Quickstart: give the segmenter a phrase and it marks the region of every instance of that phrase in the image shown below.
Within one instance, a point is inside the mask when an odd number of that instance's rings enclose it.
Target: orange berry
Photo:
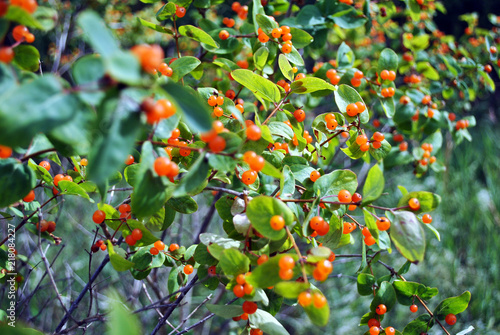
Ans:
[[[261,171],[264,167],[265,165],[265,161],[263,157],[261,156],[256,156],[255,158],[251,159],[248,163],[251,169],[257,172]]]
[[[330,261],[326,260],[321,260],[323,261],[319,261],[316,265],[316,269],[323,273],[327,273],[328,274],[332,272],[333,268],[333,267]]]
[[[169,173],[170,167],[170,159],[167,157],[157,157],[154,163],[154,169],[156,173],[160,176],[165,176]]]
[[[376,243],[376,241],[374,237],[372,236],[367,236],[369,237],[365,237],[364,242],[367,246],[370,246]]]
[[[176,16],[180,18],[184,17],[186,13],[186,9],[183,7],[178,7],[176,10]]]
[[[317,308],[321,308],[326,305],[327,301],[325,297],[320,293],[317,293],[317,292],[313,294],[313,302],[315,307]]]
[[[271,218],[270,222],[271,228],[274,230],[278,230],[276,231],[283,229],[283,228],[285,225],[285,221],[283,217],[279,215],[275,215]]]
[[[242,181],[245,185],[249,185],[253,184],[256,180],[258,176],[257,172],[256,172],[252,170],[247,170],[241,175],[241,179]]]
[[[356,102],[356,104],[358,108],[358,114],[360,114],[366,110],[366,107],[364,103],[360,101]]]
[[[372,335],[377,335],[381,332],[380,331],[379,327],[375,326],[371,327],[369,330],[369,334]]]
[[[429,104],[431,101],[431,96],[427,95],[425,95],[422,99],[421,103],[425,105]]]
[[[274,28],[271,33],[271,35],[275,38],[280,38],[282,33],[282,29],[278,28]]]
[[[389,73],[388,80],[390,81],[394,81],[396,79],[396,75],[395,71],[391,71],[393,70],[389,71]]]
[[[338,198],[339,202],[346,203],[347,203],[351,202],[352,198],[352,197],[349,191],[345,190],[341,190],[338,194]]]
[[[354,103],[352,103],[347,106],[346,111],[347,115],[351,116],[352,117],[357,115],[359,110],[356,104]]]
[[[236,297],[240,298],[244,296],[245,295],[244,290],[244,286],[240,284],[239,285],[235,285],[233,288],[233,292]]]
[[[226,30],[221,30],[219,33],[219,38],[222,40],[226,40],[228,39],[230,35],[228,31]]]
[[[278,264],[281,269],[293,269],[295,265],[295,261],[294,260],[291,256],[286,255],[282,257],[281,257]]]
[[[361,71],[356,71],[354,74],[354,78],[358,79],[362,79],[364,76],[363,72]]]
[[[386,218],[384,217],[380,217],[376,222],[377,226],[380,231],[385,231],[389,229],[391,224],[390,225],[390,221]]]
[[[165,248],[165,244],[160,240],[159,240],[154,243],[154,247],[160,251],[164,250]]]
[[[35,194],[34,190],[31,190],[23,199],[24,202],[28,202],[28,203],[33,201],[35,198]]]
[[[491,73],[492,71],[492,66],[490,64],[486,64],[484,67],[484,71],[488,73]]]
[[[209,97],[207,103],[208,101],[209,106],[214,107],[217,103],[217,97],[213,95]]]
[[[20,25],[18,25],[13,28],[12,35],[15,41],[16,40],[18,42],[25,38],[26,34],[30,33],[29,32],[28,28],[26,26]]]
[[[169,249],[170,252],[174,252],[174,251],[179,249],[179,245],[175,243],[171,243],[173,244],[170,244]]]
[[[432,222],[432,218],[430,214],[424,214],[422,218],[422,221],[427,224],[430,224]]]
[[[10,63],[14,58],[15,54],[13,48],[9,47],[0,47],[0,62],[6,63]]]
[[[221,117],[223,114],[223,109],[220,107],[215,107],[214,110],[214,115],[217,117]]]
[[[293,270],[291,269],[285,269],[281,268],[279,271],[279,277],[283,280],[289,280],[293,278]]]
[[[389,78],[389,71],[387,70],[382,70],[380,73],[380,78],[383,80],[388,80]]]
[[[246,131],[246,135],[249,140],[256,141],[260,139],[261,137],[261,130],[259,126],[255,125],[250,125],[252,126],[247,127]]]
[[[143,235],[142,231],[141,230],[136,228],[136,229],[133,230],[130,236],[133,236],[131,237],[135,239],[134,240],[138,241],[142,239]]]
[[[136,244],[137,240],[133,238],[133,236],[131,235],[129,235],[125,237],[125,241],[127,245],[132,246],[134,246]]]
[[[247,314],[253,314],[257,311],[258,307],[256,303],[251,301],[245,301],[242,306],[243,311]]]
[[[409,308],[412,313],[416,313],[418,310],[418,306],[414,304],[409,307],[411,308]]]
[[[262,43],[267,43],[269,40],[269,36],[264,33],[260,33],[258,36],[259,41]]]
[[[366,135],[362,134],[360,135],[358,135],[356,139],[356,143],[361,146],[362,145],[366,143],[367,143],[368,139]]]
[[[191,275],[189,274],[193,273],[193,266],[189,264],[188,264],[184,266],[183,270],[186,275]]]
[[[305,291],[303,292],[301,292],[298,296],[298,302],[302,307],[306,307],[310,305],[312,302],[312,296],[309,292]]]
[[[268,256],[264,254],[264,255],[259,256],[259,258],[257,260],[257,264],[260,265],[266,262],[269,258]]]
[[[352,78],[351,79],[351,85],[354,87],[359,87],[361,84],[361,80],[354,77]]]
[[[382,304],[381,304],[377,306],[375,312],[379,315],[383,315],[387,312],[387,308],[386,305]]]
[[[340,82],[341,78],[337,73],[336,75],[335,75],[331,78],[330,79],[331,84],[336,85]]]
[[[249,318],[248,314],[244,313],[240,316],[241,318],[241,320],[248,320],[248,316]]]
[[[378,132],[375,132],[373,135],[373,139],[380,142],[384,140],[385,138],[385,137],[382,133]]]
[[[329,255],[328,261],[333,262],[335,260],[336,256],[334,252],[331,252],[330,257]]]
[[[362,235],[366,237],[372,236],[370,232],[368,227],[364,227],[362,230]]]
[[[313,270],[313,278],[316,280],[321,282],[326,280],[328,278],[328,274],[320,271],[317,268]]]
[[[305,120],[306,116],[305,111],[301,109],[297,109],[296,111],[295,109],[293,116],[294,114],[295,119],[299,122],[301,122]]]
[[[318,179],[319,179],[321,175],[318,171],[315,170],[311,172],[310,177],[311,181],[314,182]]]
[[[92,218],[95,223],[97,224],[101,224],[105,220],[106,216],[105,212],[101,210],[96,210],[93,214]]]
[[[208,271],[208,275],[211,276],[215,276],[216,274],[216,266],[210,266],[207,271]]]
[[[311,228],[312,229],[316,231],[317,230],[321,227],[324,221],[324,219],[320,216],[315,216],[310,220],[309,224]]]
[[[456,323],[457,319],[455,315],[450,313],[451,314],[446,315],[445,320],[445,322],[449,325],[454,325]]]
[[[285,54],[287,54],[291,52],[292,50],[292,46],[291,46],[287,44],[283,44],[282,48],[282,52]]]
[[[129,155],[125,161],[126,166],[127,165],[129,165],[133,164],[135,160],[133,156],[131,155]]]
[[[408,143],[405,141],[401,143],[400,142],[399,147],[400,151],[406,151],[408,148]]]
[[[418,199],[416,198],[411,198],[408,203],[409,207],[413,210],[419,210],[420,208],[420,203]]]
[[[375,149],[379,149],[381,146],[382,145],[381,142],[377,141],[375,141],[371,143],[373,148]]]
[[[299,73],[295,78],[295,80],[300,80],[306,78],[306,75],[303,73]]]
[[[211,151],[216,152],[214,153],[220,152],[224,150],[226,146],[226,142],[225,139],[220,136],[217,136],[211,140],[208,144],[208,148],[209,147]]]

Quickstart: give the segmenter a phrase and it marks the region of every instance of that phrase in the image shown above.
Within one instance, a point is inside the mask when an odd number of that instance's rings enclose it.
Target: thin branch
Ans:
[[[211,294],[205,298],[189,315],[185,318],[184,319],[176,328],[167,335],[169,335],[173,334],[175,332],[179,333],[178,329],[182,327],[199,309],[200,308],[212,298],[212,294]]]
[[[293,236],[290,231],[288,227],[285,227],[287,233],[294,247],[296,252],[299,257],[299,261],[301,265],[302,275],[303,275],[304,283],[308,283],[307,273],[306,272],[304,263],[302,261],[302,256],[300,250],[297,245]]]
[[[221,192],[231,194],[237,196],[241,198],[243,197],[243,193],[241,192],[236,191],[220,187],[215,187],[211,186],[209,187],[205,187],[204,191],[205,190],[208,190]]]
[[[54,148],[49,148],[51,149],[47,149],[39,151],[23,157],[21,158],[21,162],[23,162],[27,161],[31,158],[36,157],[45,153],[52,152],[56,152],[56,149]]]

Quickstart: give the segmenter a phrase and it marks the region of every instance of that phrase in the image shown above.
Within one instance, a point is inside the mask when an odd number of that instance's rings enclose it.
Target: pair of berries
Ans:
[[[177,164],[169,159],[168,157],[159,157],[155,160],[154,165],[154,169],[156,173],[160,176],[165,176],[169,178],[172,178],[178,175],[179,171],[179,168]]]
[[[251,169],[257,172],[261,171],[264,167],[265,165],[265,161],[263,157],[256,154],[256,153],[252,151],[248,151],[243,155],[243,160],[249,165]]]
[[[363,102],[359,101],[359,102],[349,104],[346,108],[346,111],[347,115],[353,117],[364,112],[366,108],[365,104]]]
[[[383,98],[393,97],[395,94],[395,88],[391,87],[387,87],[389,88],[384,88],[381,90],[381,94]]]
[[[326,77],[330,80],[331,84],[336,85],[340,82],[341,78],[337,73],[338,72],[334,69],[328,69],[326,73]]]
[[[374,237],[371,234],[368,228],[369,227],[364,227],[362,231],[362,235],[366,238],[364,238],[364,243],[368,246],[370,246],[376,243],[376,241]]]
[[[283,280],[291,280],[294,274],[293,270],[295,266],[295,261],[292,257],[288,255],[285,255],[279,259],[279,263],[278,264],[280,269],[279,272],[279,277]]]
[[[100,250],[104,251],[108,248],[107,247],[103,240],[98,240],[91,248],[91,252],[95,253],[96,252]]]
[[[54,232],[56,228],[56,223],[53,221],[41,220],[36,224],[37,230],[41,230],[39,231],[44,232],[52,233]]]
[[[158,71],[163,75],[169,77],[171,77],[173,74],[173,70],[169,65],[165,63],[161,63],[159,67],[158,66]]]
[[[125,241],[129,246],[134,246],[137,242],[138,241],[142,239],[143,235],[142,231],[141,230],[136,228],[137,229],[132,230],[131,234],[126,236]]]
[[[359,87],[361,84],[361,79],[365,78],[364,77],[364,75],[362,71],[356,71],[351,79],[351,85],[354,87]]]
[[[158,255],[161,250],[162,252],[165,248],[165,244],[160,240],[159,240],[155,242],[153,247],[150,248],[150,253],[153,255]]]
[[[240,298],[244,296],[245,295],[251,295],[254,289],[253,285],[250,284],[246,282],[245,275],[243,274],[238,274],[236,278],[236,283],[237,283],[233,288],[233,293],[234,293],[236,297]]]
[[[321,281],[325,281],[328,277],[329,274],[333,271],[333,267],[332,263],[328,260],[324,259],[326,260],[319,261],[316,265],[315,269],[313,271],[313,278],[316,280]]]
[[[141,105],[141,110],[145,113],[146,117],[148,123],[152,125],[157,123],[163,119],[167,119],[176,114],[176,107],[169,100],[165,99],[160,99],[155,102],[153,98],[146,98]]]
[[[338,120],[337,122],[335,115],[332,113],[328,113],[330,114],[325,115],[326,127],[330,130],[334,130],[336,129],[338,125]]]
[[[28,43],[33,43],[35,40],[35,36],[31,33],[29,31],[27,27],[22,25],[18,25],[16,26],[15,26],[12,32],[12,35],[15,41],[18,42],[26,41]]]
[[[317,308],[321,308],[325,305],[327,301],[325,297],[321,293],[317,292],[316,292],[312,294],[308,291],[304,291],[299,294],[298,299],[298,303],[304,308],[309,306],[312,304]]]
[[[380,77],[382,80],[393,81],[396,79],[396,75],[395,71],[391,70],[385,70],[387,69],[380,71]]]
[[[327,222],[320,216],[315,216],[310,220],[309,224],[312,230],[318,234],[316,235],[322,236],[326,235],[329,231],[330,227],[328,222]]]
[[[142,68],[147,72],[151,74],[156,74],[157,70],[163,62],[164,56],[164,52],[162,48],[158,45],[151,45],[143,44],[141,45],[137,45],[131,48],[131,52],[137,57],[140,63]]]

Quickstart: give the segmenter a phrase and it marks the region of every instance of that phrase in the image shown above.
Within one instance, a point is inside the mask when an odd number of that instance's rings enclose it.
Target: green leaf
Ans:
[[[376,164],[369,170],[363,189],[363,205],[368,204],[378,199],[382,194],[384,189],[385,181],[383,173],[378,164]]]
[[[112,78],[118,81],[132,85],[140,83],[141,78],[140,73],[141,70],[138,58],[130,52],[117,51],[112,55],[104,59],[107,71]]]
[[[166,186],[165,178],[159,177],[153,174],[152,168],[154,163],[153,150],[151,142],[144,142],[141,152],[142,154],[141,163],[136,175],[136,179],[134,187],[134,191],[131,195],[131,205],[133,213],[139,218],[142,219],[150,216],[156,213],[165,203],[167,199]]]
[[[378,243],[379,239],[379,232],[378,228],[376,224],[376,221],[372,214],[375,214],[375,210],[372,208],[363,208],[363,212],[364,216],[365,224],[368,228],[371,234],[375,239]]]
[[[290,62],[299,66],[303,66],[305,65],[304,61],[302,57],[298,51],[295,46],[292,45],[292,51],[289,53],[285,54],[286,57]]]
[[[269,54],[269,50],[266,46],[262,46],[255,52],[253,56],[254,62],[255,65],[258,70],[262,70],[266,64]]]
[[[174,83],[170,82],[162,86],[165,90],[173,99],[177,104],[179,113],[180,110],[184,115],[184,119],[192,131],[199,132],[206,132],[212,129],[212,119],[210,115],[210,111],[206,102],[202,101],[198,94],[184,87]]]
[[[339,48],[337,54],[337,60],[338,68],[341,69],[346,68],[350,68],[354,65],[355,57],[354,53],[350,47],[344,42],[343,41]]]
[[[279,57],[278,63],[281,71],[284,77],[289,80],[292,81],[293,81],[294,75],[292,68],[288,60],[284,54],[280,54]]]
[[[107,242],[107,247],[110,259],[110,261],[114,269],[119,272],[125,271],[131,269],[134,265],[134,263],[128,260],[127,260],[122,256],[114,251],[114,249],[113,245],[109,239]]]
[[[253,314],[249,314],[249,320],[251,324],[260,329],[265,333],[273,335],[289,335],[288,331],[269,313],[265,311],[259,309]]]
[[[258,32],[258,28],[261,28],[263,32],[269,36],[271,39],[271,33],[274,28],[278,28],[278,24],[270,17],[266,15],[261,5],[260,4],[261,11],[258,12],[262,12],[257,14],[256,13],[255,20],[257,24],[255,26],[255,30],[256,34]]]
[[[428,62],[418,62],[417,65],[417,71],[425,77],[431,80],[439,80],[440,76],[436,69]]]
[[[437,208],[441,201],[441,197],[438,195],[430,192],[422,191],[412,192],[406,194],[400,199],[398,203],[398,207],[407,206],[410,199],[413,198],[417,198],[420,203],[420,209],[416,211],[411,211],[414,213],[430,212]]]
[[[356,174],[349,170],[337,170],[322,176],[314,182],[314,193],[317,194],[319,193],[320,197],[323,197],[331,195],[336,195],[342,190],[348,190],[352,195],[356,190],[358,185],[357,178]]]
[[[231,74],[235,81],[236,81],[247,88],[258,97],[265,99],[272,102],[278,102],[281,97],[279,89],[277,87],[273,82],[258,75],[249,70],[241,69],[237,70],[234,70]]]
[[[8,10],[6,14],[2,17],[6,19],[6,20],[13,21],[25,26],[38,29],[44,29],[44,27],[31,15],[24,9],[20,6],[10,5],[12,6],[8,6]]]
[[[417,51],[424,50],[429,46],[430,36],[431,35],[426,34],[421,35],[412,37],[414,38],[408,39],[404,37],[403,38],[403,43],[405,47],[413,51]],[[416,1],[414,0],[409,0],[412,1]]]
[[[309,289],[310,288],[310,284],[308,283],[304,283],[292,281],[288,282],[280,282],[275,285],[274,290],[276,293],[286,298],[291,299],[296,299],[300,293],[305,291]]]
[[[252,270],[251,275],[245,278],[247,282],[251,284],[255,287],[264,288],[275,286],[277,283],[282,281],[279,276],[280,269],[278,264],[280,259],[286,255],[282,254],[278,254],[277,256],[271,257],[270,256],[269,260],[253,269]],[[295,254],[286,254],[291,257],[297,262],[298,258]],[[294,270],[299,274],[299,266],[296,266]]]
[[[440,319],[444,319],[445,316],[449,314],[457,314],[461,313],[466,310],[469,304],[471,298],[471,294],[469,291],[465,291],[464,293],[459,296],[448,298],[444,300],[438,305],[434,311],[434,315],[435,315]]]
[[[132,150],[135,144],[136,138],[140,130],[140,117],[139,113],[133,113],[136,107],[130,103],[130,99],[126,94],[122,93],[120,99],[113,99],[102,105],[102,111],[110,115],[109,126],[102,131],[93,143],[91,151],[89,155],[89,163],[87,171],[90,180],[94,181],[98,185],[104,184],[109,177],[124,164],[124,160]]]
[[[120,296],[117,292],[112,291],[111,298],[107,301],[108,305],[108,310],[109,314],[107,314],[109,318],[106,324],[107,332],[104,334],[109,335],[127,335],[138,334],[142,333],[138,316],[126,308],[125,305]]]
[[[381,52],[379,59],[377,70],[379,74],[384,70],[392,71],[396,71],[398,67],[398,56],[392,49],[386,48]]]
[[[390,232],[390,236],[392,241],[400,253],[407,259],[412,262],[419,262],[423,260],[426,246],[425,235],[421,225],[413,213],[405,211],[392,212],[386,212],[387,216],[391,223]]]
[[[63,81],[51,75],[46,75],[26,82],[22,85],[10,90],[8,95],[3,98],[0,107],[0,124],[2,124],[2,132],[0,132],[0,143],[13,147],[18,146],[28,146],[32,138],[40,132],[45,133],[49,132],[53,129],[70,121],[76,113],[83,109],[82,104],[75,95],[70,94],[63,89]]]
[[[414,320],[412,321],[404,328],[403,333],[405,335],[419,335],[422,333],[428,332],[428,331],[434,324],[434,320],[432,319],[431,318],[429,314],[422,314]]]
[[[360,273],[357,278],[357,289],[359,294],[364,296],[373,294],[373,285],[375,284],[376,280],[374,276],[370,274],[362,273]]]
[[[104,63],[102,57],[93,54],[91,55],[83,56],[76,61],[72,67],[72,75],[75,82],[78,85],[84,86],[90,90],[96,90],[93,92],[88,92],[86,91],[78,92],[79,97],[83,100],[93,105],[97,105],[105,95],[105,92],[99,91],[99,81],[105,74]]]
[[[176,11],[176,7],[174,3],[173,2],[169,2],[159,9],[157,13],[156,14],[156,19],[159,21],[163,21],[169,19],[171,19],[173,15],[174,15]]]
[[[437,288],[431,288],[419,283],[406,281],[396,280],[393,284],[398,300],[401,304],[409,306],[414,303],[414,295],[418,295],[420,297],[425,300],[430,299],[439,293]]]
[[[304,308],[305,311],[312,323],[316,325],[321,327],[326,326],[329,320],[330,310],[329,305],[327,302],[324,306],[318,309],[312,304]],[[317,293],[315,292],[322,293],[317,289],[316,289],[311,291],[311,294]]]
[[[184,25],[178,28],[178,30],[180,35],[188,37],[194,40],[205,44],[211,46],[215,48],[219,48],[219,46],[215,40],[207,33],[201,29],[197,27],[190,25]]]
[[[44,168],[38,165],[31,159],[28,162],[28,166],[35,172],[36,178],[41,180],[50,185],[54,184],[53,183],[53,179],[49,172]]]
[[[227,305],[222,305],[206,304],[207,309],[211,312],[218,316],[225,318],[230,318],[239,316],[243,314],[243,310],[241,306]]]
[[[369,152],[375,159],[379,161],[385,158],[389,153],[391,149],[391,146],[388,141],[384,139],[381,143],[381,147],[377,149],[373,148],[373,146],[370,146]]]
[[[292,34],[293,38],[293,46],[297,49],[301,49],[312,43],[314,39],[310,34],[303,30],[298,28],[292,27],[290,27],[290,33]]]
[[[67,181],[63,180],[58,183],[58,187],[61,189],[61,193],[64,194],[72,195],[76,195],[88,200],[89,202],[94,203],[94,200],[90,199],[89,195],[87,193],[80,185],[70,181]]]
[[[344,116],[349,123],[355,120],[358,116],[354,117],[348,116],[346,112],[346,109],[349,104],[358,102],[362,102],[366,105],[361,97],[357,91],[353,88],[349,86],[343,84],[338,87],[338,90],[334,91],[335,99],[336,104],[340,111]],[[359,114],[360,119],[362,123],[366,123],[369,121],[369,117],[368,106],[363,113]]]
[[[84,33],[88,41],[96,52],[97,52],[106,58],[111,56],[120,49],[119,48],[118,44],[107,27],[106,27],[104,22],[98,14],[92,11],[88,10],[80,14],[77,21],[80,27]]]
[[[367,18],[361,12],[357,10],[353,7],[345,4],[339,4],[337,8],[338,12],[333,15],[327,16],[332,19],[335,23],[337,25],[342,28],[347,29],[351,29],[356,28],[361,26],[367,22]]]
[[[479,70],[478,72],[483,78],[486,86],[490,92],[494,92],[496,88],[495,82],[493,80],[490,76],[489,74],[482,70]]]
[[[18,65],[23,69],[29,71],[35,72],[39,70],[40,55],[39,51],[34,47],[30,45],[18,45],[14,50],[15,53],[14,62]]]
[[[197,58],[189,56],[186,56],[179,58],[170,64],[173,71],[173,75],[169,78],[175,82],[176,82],[195,69],[201,62]]]
[[[220,263],[219,263],[222,269],[226,275],[236,276],[236,275],[245,273],[249,270],[250,261],[247,256],[246,256],[237,249],[225,249],[222,253],[220,259],[219,258]]]
[[[396,111],[394,99],[393,97],[388,97],[384,98],[379,98],[379,100],[385,113],[388,118],[392,118],[395,115]]]
[[[13,158],[8,158],[6,159],[0,159],[0,189],[5,191],[0,192],[0,208],[6,207],[23,198],[36,186],[36,179],[35,174],[31,168],[27,165],[22,164],[17,160]]]
[[[290,226],[294,220],[294,216],[292,212],[284,202],[272,197],[261,196],[254,198],[248,203],[246,213],[253,227],[262,235],[272,240],[281,240],[286,234],[284,229],[277,231],[270,227],[270,222],[271,218],[276,215],[282,216],[285,221],[285,226]]]
[[[380,285],[372,302],[370,306],[371,312],[375,311],[376,307],[381,304],[386,305],[388,311],[390,311],[396,303],[396,294],[394,289],[391,283],[387,281],[383,281]]]
[[[320,78],[314,77],[307,77],[302,79],[294,81],[290,86],[292,93],[302,94],[306,94],[322,90],[328,90],[335,91],[336,87],[328,83],[324,80]]]
[[[161,33],[165,33],[168,34],[173,35],[173,31],[172,30],[159,25],[157,25],[148,21],[138,18],[139,23],[143,26],[150,28]]]
[[[203,155],[200,155],[198,159],[192,164],[188,172],[184,175],[174,191],[173,196],[177,197],[182,196],[189,194],[194,195],[202,191],[203,186],[206,179],[209,171],[209,165],[207,161]]]
[[[196,202],[192,197],[188,196],[183,196],[181,197],[175,197],[171,198],[167,201],[167,205],[171,207],[176,211],[185,214],[191,214],[197,211],[198,210],[198,206]]]

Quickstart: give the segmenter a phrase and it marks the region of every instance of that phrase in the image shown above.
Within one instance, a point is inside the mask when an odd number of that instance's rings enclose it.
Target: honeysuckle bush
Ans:
[[[111,327],[136,334],[140,326],[119,303],[110,314],[100,314],[97,306],[78,306],[108,262],[122,275],[154,285],[148,277],[152,271],[169,271],[166,294],[139,312],[157,309],[161,317],[154,328],[142,330],[154,334],[171,321],[170,317],[197,283],[215,291],[222,284],[231,300],[224,304],[201,303],[215,316],[236,320],[234,327],[244,334],[289,334],[276,315],[285,305],[304,310],[313,325],[326,326],[333,311],[321,290],[323,283],[335,275],[335,260],[344,257],[359,257],[356,288],[362,299],[372,301],[368,310],[358,311],[361,331],[370,334],[422,334],[437,326],[447,333],[459,333],[452,326],[471,300],[469,291],[438,299],[438,289],[405,277],[411,267],[425,261],[426,237],[441,239],[430,214],[442,199],[432,192],[407,190],[401,179],[399,200],[388,207],[378,204],[384,194],[385,176],[397,177],[397,170],[411,170],[417,179],[446,170],[439,158],[444,136],[451,136],[456,144],[472,138],[467,128],[476,126],[470,103],[496,88],[490,73],[498,70],[497,49],[498,31],[477,28],[475,15],[462,16],[469,26],[460,40],[438,31],[432,17],[447,10],[440,1],[318,1],[308,5],[280,0],[242,3],[208,0],[174,0],[165,4],[147,0],[136,13],[123,3],[109,5],[105,15],[68,4],[62,12],[75,12],[75,24],[62,31],[69,44],[88,51],[63,56],[65,42],[59,42],[50,69],[43,63],[51,58],[33,45],[59,28],[56,10],[32,1],[0,1],[0,186],[0,212],[3,229],[0,277],[4,284],[15,273],[18,287],[30,278],[13,267],[14,234],[32,234],[46,268],[50,268],[42,244],[57,244],[75,237],[57,235],[60,199],[81,197],[94,207],[83,224],[96,236],[86,242],[90,254],[107,253],[76,300],[66,305],[51,274],[51,284],[64,312],[51,331],[65,334],[92,322],[110,320]],[[210,208],[191,243],[179,246],[164,232],[201,208]],[[392,309],[408,306],[413,314],[405,327],[395,330],[383,315]],[[400,269],[379,260],[382,254],[407,261]],[[212,215],[221,217],[224,234],[214,234]],[[342,255],[342,248],[352,244],[360,251],[355,255]],[[77,308],[88,310],[87,318],[78,318]],[[182,329],[184,333],[206,321],[201,319],[190,326]],[[375,276],[373,268],[386,270],[386,276]],[[17,252],[18,266],[28,258]],[[494,14],[489,18],[496,27],[500,21]],[[146,40],[152,44],[134,44],[133,39]]]

